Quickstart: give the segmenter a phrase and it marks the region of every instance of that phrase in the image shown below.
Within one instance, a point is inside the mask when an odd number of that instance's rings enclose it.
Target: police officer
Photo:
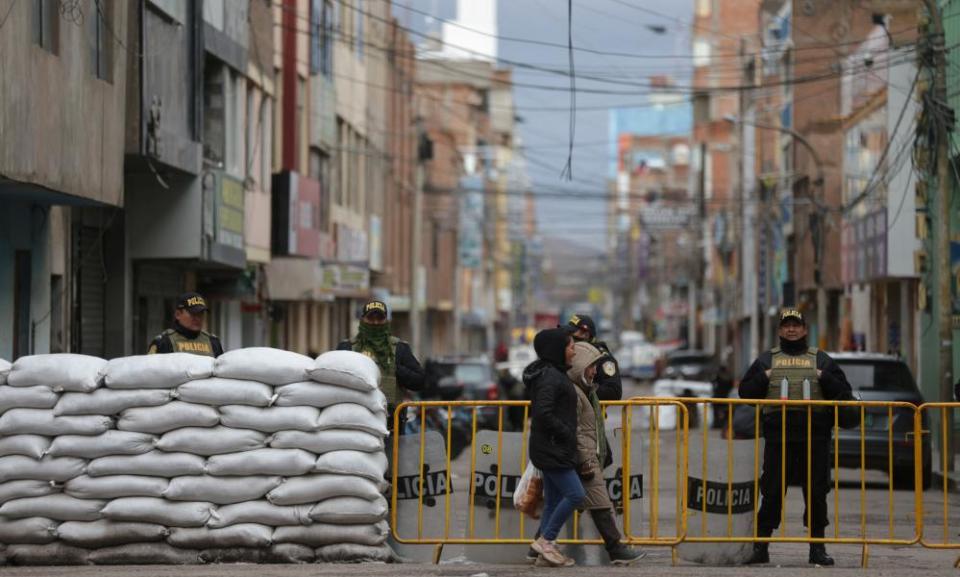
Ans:
[[[802,407],[788,407],[786,413],[786,439],[781,438],[783,413],[781,407],[766,405],[763,409],[763,434],[766,439],[760,485],[762,498],[758,516],[757,536],[770,537],[781,522],[783,492],[792,479],[801,483],[806,507],[803,520],[806,527],[809,511],[811,537],[823,539],[828,520],[826,496],[830,489],[829,480],[833,411],[817,407],[812,410],[811,432],[808,447],[807,409]],[[851,397],[851,388],[843,372],[829,355],[807,344],[807,328],[801,311],[789,307],[781,312],[779,326],[780,346],[764,353],[754,362],[742,379],[739,388],[740,398],[780,400],[783,395],[793,400],[812,399],[838,400]],[[824,543],[810,543],[808,563],[824,566],[834,566],[834,560],[828,556]],[[769,563],[768,543],[755,543],[752,556],[746,563]],[[811,463],[810,502],[807,502],[807,463],[808,449]],[[786,482],[781,479],[781,458],[785,458]]]
[[[374,300],[365,304],[362,310],[358,333],[354,339],[342,341],[337,350],[350,350],[364,354],[373,359],[381,370],[381,389],[387,399],[388,407],[388,429],[392,428],[392,419],[395,408],[403,399],[403,390],[420,391],[424,386],[425,372],[410,348],[409,344],[392,335],[385,302]],[[402,434],[405,417],[400,414],[400,430]]]
[[[223,353],[223,348],[219,338],[203,330],[204,323],[208,309],[206,301],[200,294],[193,292],[187,292],[178,298],[174,315],[174,321],[173,326],[155,337],[148,348],[147,354],[183,352],[206,356],[217,357]]]
[[[599,365],[596,380],[598,384],[597,395],[601,401],[613,401],[620,400],[622,396],[622,381],[619,366],[606,343],[596,338],[597,332],[595,322],[590,316],[574,314],[570,318],[567,325],[568,331],[575,341],[588,343],[592,345],[605,355],[606,359]]]

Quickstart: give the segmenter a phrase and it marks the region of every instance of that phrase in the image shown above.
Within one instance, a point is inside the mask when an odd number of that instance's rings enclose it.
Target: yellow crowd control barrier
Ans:
[[[925,526],[921,543],[924,547],[935,549],[960,549],[960,538],[957,534],[959,522],[951,530],[949,496],[954,488],[949,473],[952,468],[953,433],[954,410],[960,407],[960,403],[952,402],[948,403],[926,403],[919,407],[917,421],[918,425],[929,422],[936,416],[938,423],[936,430],[922,431],[929,434],[932,440],[937,438],[939,446],[939,467],[942,477],[941,482],[931,488],[942,495],[938,504],[931,499],[930,510],[939,522],[928,530]],[[917,519],[926,524],[925,503],[921,498],[917,505]],[[954,566],[960,566],[960,558],[958,558]],[[918,478],[921,473],[918,468]]]

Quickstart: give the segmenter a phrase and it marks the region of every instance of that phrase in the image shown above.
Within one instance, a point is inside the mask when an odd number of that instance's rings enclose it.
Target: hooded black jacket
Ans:
[[[539,358],[525,369],[523,379],[532,407],[532,416],[529,446],[530,459],[537,468],[547,470],[576,468],[577,458],[576,424],[577,420],[577,394],[573,384],[566,375],[564,351],[569,336],[561,329],[550,329],[539,333],[535,340],[535,347]]]

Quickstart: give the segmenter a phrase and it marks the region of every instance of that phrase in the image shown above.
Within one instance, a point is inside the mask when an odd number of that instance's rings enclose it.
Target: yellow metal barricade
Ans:
[[[935,430],[921,432],[930,436],[932,442],[933,438],[939,438],[939,455],[937,464],[943,479],[931,488],[940,494],[939,503],[931,502],[931,510],[940,520],[936,525],[928,526],[925,516],[925,504],[922,498],[917,501],[917,518],[923,525],[921,544],[925,547],[935,549],[960,549],[960,537],[957,533],[960,523],[955,524],[951,529],[950,519],[950,494],[954,488],[950,475],[952,467],[953,435],[953,410],[960,407],[960,403],[952,402],[944,403],[927,403],[920,406],[917,417],[918,430],[928,417],[937,416],[939,422]],[[917,477],[919,483],[923,473],[918,466]],[[954,565],[960,567],[960,557]]]
[[[518,533],[505,535],[501,531],[501,510],[505,493],[502,478],[503,463],[504,409],[523,407],[519,470],[523,470],[528,462],[527,447],[529,432],[529,401],[423,401],[400,403],[393,416],[393,432],[397,432],[402,412],[410,409],[417,412],[419,420],[418,471],[416,482],[417,504],[416,535],[410,535],[401,530],[398,521],[398,506],[400,435],[392,435],[392,486],[390,519],[393,536],[398,543],[442,546],[446,544],[477,545],[504,544],[528,544],[527,527],[532,521],[521,515]],[[624,541],[632,544],[655,545],[675,545],[683,540],[685,528],[683,509],[685,483],[678,486],[676,508],[678,516],[676,522],[677,531],[672,535],[659,535],[659,472],[660,430],[657,422],[662,406],[676,411],[677,433],[676,452],[679,466],[675,477],[678,481],[686,479],[686,450],[687,408],[681,400],[650,398],[625,401],[602,402],[605,412],[620,408],[622,417],[621,445],[623,457],[621,482],[623,487]],[[475,530],[474,503],[476,496],[478,412],[483,409],[494,409],[497,413],[497,444],[493,531],[489,534],[480,534]],[[649,535],[631,535],[630,487],[633,465],[630,461],[634,411],[637,407],[648,407],[650,415],[650,504]],[[426,440],[428,412],[432,410],[442,410],[446,412],[444,439],[446,448],[445,487],[441,495],[444,507],[443,530],[432,534],[424,529],[424,503]],[[451,450],[454,415],[456,411],[468,411],[471,424],[470,446],[465,452],[469,460],[469,490],[462,492],[467,502],[454,502],[458,493],[453,487]],[[454,527],[451,514],[464,507],[468,508],[463,527]],[[602,544],[600,539],[584,539],[575,534],[573,539],[559,539],[559,543]]]

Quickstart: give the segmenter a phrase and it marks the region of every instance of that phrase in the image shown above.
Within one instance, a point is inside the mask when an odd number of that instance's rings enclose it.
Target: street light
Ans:
[[[826,294],[822,284],[823,219],[823,214],[827,211],[816,194],[812,194],[811,198],[816,210],[810,216],[810,225],[814,254],[814,280],[817,287],[817,315],[820,346],[825,348],[826,318]],[[825,180],[822,160],[814,147],[805,137],[793,129],[781,126],[752,121],[748,122],[730,114],[723,116],[724,120],[732,124],[741,124],[763,129],[774,130],[791,136],[807,149],[816,167],[816,177],[813,183],[819,190],[819,197],[823,197]]]

